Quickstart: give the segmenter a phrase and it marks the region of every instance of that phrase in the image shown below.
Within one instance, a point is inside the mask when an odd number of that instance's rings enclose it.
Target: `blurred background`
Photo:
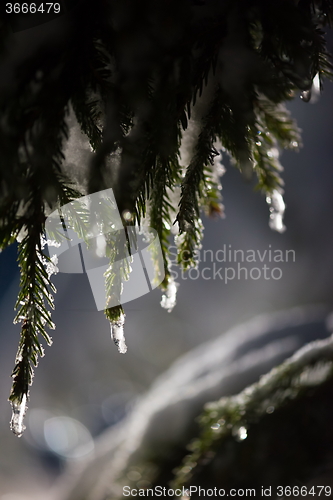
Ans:
[[[333,85],[324,81],[324,90],[318,102],[306,104],[297,97],[288,106],[301,129],[304,145],[299,153],[283,152],[281,159],[284,169],[286,213],[285,222],[287,229],[283,234],[273,232],[268,226],[269,211],[263,195],[253,191],[253,184],[245,182],[238,171],[229,164],[227,157],[222,158],[226,171],[222,181],[226,219],[203,219],[205,227],[203,249],[214,252],[230,245],[232,249],[261,251],[290,249],[295,251],[296,261],[277,263],[282,271],[281,279],[235,279],[226,283],[218,279],[192,279],[187,275],[180,277],[177,304],[171,314],[160,307],[161,292],[157,290],[125,305],[127,354],[119,354],[110,337],[110,328],[102,312],[97,311],[86,275],[57,274],[53,279],[58,291],[55,298],[56,309],[53,318],[57,326],[53,334],[53,343],[36,369],[26,421],[27,430],[21,439],[16,438],[9,430],[11,410],[7,400],[11,385],[10,377],[19,339],[19,325],[12,324],[19,280],[15,245],[0,254],[0,500],[20,500],[41,497],[63,470],[66,463],[94,453],[93,438],[122,419],[136,400],[175,359],[197,345],[220,335],[233,326],[259,314],[309,304],[324,304],[331,308],[333,293],[333,171],[332,167],[333,149]],[[200,267],[213,267],[212,263],[207,262]],[[216,263],[218,268],[226,264]],[[263,267],[257,263],[251,267]]]

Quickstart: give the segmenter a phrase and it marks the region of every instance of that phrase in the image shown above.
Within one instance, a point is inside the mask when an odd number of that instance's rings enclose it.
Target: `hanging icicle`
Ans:
[[[114,342],[118,349],[118,352],[124,354],[127,352],[127,347],[125,341],[124,330],[125,314],[121,313],[118,319],[111,322],[110,321],[111,331],[111,338]]]
[[[269,223],[269,227],[273,230],[282,233],[287,229],[283,223],[283,218],[285,210],[285,205],[283,197],[280,191],[279,192],[276,188],[273,192],[266,197],[266,201],[269,206],[270,214]]]
[[[23,394],[21,403],[14,401],[11,402],[12,410],[12,415],[10,423],[10,427],[13,432],[17,437],[21,437],[25,429],[24,423],[24,418],[27,408],[26,401],[27,403],[27,395]]]
[[[168,283],[165,293],[162,296],[161,302],[160,303],[162,308],[166,309],[169,312],[171,312],[176,304],[176,300],[177,292],[179,285],[179,283],[175,282],[173,278],[171,277],[170,276]]]

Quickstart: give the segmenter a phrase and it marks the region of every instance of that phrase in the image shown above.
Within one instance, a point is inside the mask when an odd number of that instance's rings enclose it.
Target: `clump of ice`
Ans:
[[[171,312],[176,304],[177,288],[178,290],[179,284],[175,282],[173,278],[170,278],[165,292],[162,297],[160,305],[169,312]]]
[[[111,337],[118,349],[118,352],[123,354],[127,352],[127,347],[125,341],[124,330],[125,314],[121,313],[121,314],[118,320],[111,322]]]
[[[27,399],[27,395],[23,394],[22,400],[20,403],[16,402],[11,402],[12,410],[12,415],[10,423],[10,427],[13,432],[17,437],[21,437],[25,429],[24,422],[23,424],[25,414],[27,409],[27,404],[26,406]]]

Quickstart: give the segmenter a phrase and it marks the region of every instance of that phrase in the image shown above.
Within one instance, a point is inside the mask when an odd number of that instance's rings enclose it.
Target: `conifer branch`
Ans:
[[[22,332],[13,372],[13,385],[9,400],[15,403],[21,403],[24,394],[28,399],[29,387],[32,383],[33,371],[32,365],[37,366],[39,356],[43,356],[44,352],[39,339],[40,334],[47,344],[51,345],[51,339],[45,328],[55,329],[47,305],[53,309],[53,298],[51,293],[56,291],[50,280],[44,264],[49,260],[42,252],[41,241],[45,220],[43,204],[37,192],[26,207],[25,226],[26,235],[19,244],[19,250],[18,259],[21,273],[20,290],[16,304],[17,312],[14,322],[22,322]]]
[[[131,270],[132,255],[131,257],[132,248],[137,248],[136,235],[133,231],[133,227],[125,227],[126,230],[114,231],[106,236],[106,254],[109,259],[109,264],[107,269],[104,274],[106,294],[106,300],[105,317],[109,320],[111,328],[111,337],[114,341],[120,353],[124,353],[128,350],[125,343],[124,330],[123,326],[125,318],[124,310],[121,304],[121,295],[123,291],[124,282],[128,281]]]
[[[300,145],[299,131],[281,103],[302,92],[304,100],[310,100],[314,77],[318,75],[321,88],[323,77],[333,78],[333,68],[322,29],[333,24],[333,0],[308,0],[279,2],[245,1],[209,3],[203,7],[195,2],[130,2],[128,15],[124,16],[122,3],[97,0],[93,12],[83,4],[80,19],[70,14],[71,32],[63,35],[58,45],[32,54],[14,70],[20,79],[12,86],[6,84],[0,98],[2,117],[0,125],[0,249],[5,248],[26,231],[19,247],[19,259],[22,275],[18,317],[22,323],[22,335],[14,375],[14,384],[11,400],[21,403],[23,395],[27,397],[33,366],[42,352],[37,334],[49,341],[45,328],[53,325],[45,307],[50,298],[51,284],[42,269],[45,262],[40,243],[46,211],[67,204],[80,195],[73,187],[74,181],[63,174],[63,146],[68,137],[66,117],[70,103],[93,151],[88,182],[89,194],[112,186],[121,215],[129,211],[138,225],[145,216],[148,208],[152,226],[156,229],[161,241],[166,278],[162,286],[166,287],[169,277],[168,249],[172,214],[177,212],[173,194],[178,188],[183,173],[178,163],[180,152],[180,128],[187,129],[193,106],[200,106],[206,97],[210,107],[200,122],[193,155],[184,173],[177,216],[180,232],[178,237],[179,261],[185,269],[195,264],[194,254],[202,238],[201,209],[213,214],[221,211],[219,190],[214,178],[212,165],[217,154],[213,144],[218,138],[244,175],[258,174],[258,186],[266,195],[281,194],[282,181],[277,147],[297,149]],[[118,243],[109,239],[107,246],[111,263],[106,275],[107,292],[111,295],[113,285],[120,291],[122,281],[128,276],[129,266],[126,262],[116,278],[115,265],[130,242]],[[77,214],[73,206],[68,212],[71,223],[82,239],[86,236],[89,215],[83,210]],[[11,30],[0,13],[0,54],[6,49],[10,57]],[[125,316],[119,304],[105,313],[119,333]],[[230,63],[230,53],[239,56],[241,72],[233,75],[234,65]]]
[[[218,401],[207,403],[198,419],[200,429],[198,437],[192,439],[187,448],[189,452],[184,458],[181,465],[174,470],[175,476],[172,482],[172,488],[181,488],[194,481],[197,473],[212,460],[217,450],[225,444],[230,437],[239,441],[243,441],[251,431],[251,427],[260,422],[271,412],[277,411],[289,405],[294,401],[309,396],[327,381],[332,381],[333,373],[332,367],[333,357],[333,338],[313,342],[302,348],[291,357],[265,375],[257,382],[247,387],[239,394],[222,398]],[[315,374],[321,373],[320,375],[317,380]]]
[[[160,285],[162,289],[166,289],[170,278],[170,265],[168,257],[169,250],[169,240],[171,232],[170,230],[173,222],[171,218],[173,207],[170,202],[169,192],[172,191],[175,184],[179,178],[179,167],[177,157],[169,161],[161,159],[158,160],[154,175],[153,183],[154,187],[150,199],[150,224],[157,232],[160,241],[164,265],[165,277],[163,281]]]
[[[224,99],[225,95],[221,88],[218,88],[209,108],[207,115],[203,118],[200,132],[193,157],[188,167],[182,184],[181,197],[178,214],[176,219],[179,225],[180,234],[177,238],[179,246],[179,263],[187,269],[195,264],[195,252],[200,244],[202,236],[202,224],[200,218],[200,200],[204,199],[204,193],[210,180],[205,175],[205,169],[212,165],[218,153],[213,145],[218,137],[226,149],[240,162],[249,154],[245,152],[248,148],[246,133],[247,129],[237,128],[237,124],[234,120],[234,113]]]
[[[220,191],[221,191],[222,187],[218,179],[224,172],[223,166],[215,172],[211,165],[207,165],[204,172],[205,178],[205,182],[202,189],[203,195],[200,203],[206,216],[213,217],[217,215],[224,218],[224,207],[221,202],[222,198]]]

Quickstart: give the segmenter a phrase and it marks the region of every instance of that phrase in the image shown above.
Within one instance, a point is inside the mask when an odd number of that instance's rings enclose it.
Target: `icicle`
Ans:
[[[111,322],[111,338],[114,342],[118,349],[118,352],[123,354],[127,352],[127,347],[125,342],[124,329],[125,316],[122,312],[119,318],[119,319]]]
[[[169,278],[169,280],[165,294],[163,294],[161,302],[160,301],[161,306],[169,312],[171,312],[174,307],[176,304],[176,300],[177,290],[179,286],[179,283],[176,283],[173,278]]]
[[[266,202],[268,203],[270,212],[269,225],[270,228],[281,233],[285,231],[286,227],[283,223],[283,218],[285,210],[285,205],[282,194],[276,188],[270,195],[266,197]]]
[[[23,422],[24,418],[27,408],[26,404],[27,398],[26,394],[23,394],[21,403],[15,402],[11,402],[12,410],[12,415],[10,423],[10,427],[12,431],[17,437],[21,437],[26,427],[24,426]]]
[[[300,97],[303,101],[307,103],[308,102],[314,103],[318,101],[320,94],[320,76],[318,72],[313,79],[311,89],[306,90],[301,93]]]
[[[317,102],[320,96],[320,77],[319,72],[318,72],[313,79],[312,88],[312,98],[311,102]]]

